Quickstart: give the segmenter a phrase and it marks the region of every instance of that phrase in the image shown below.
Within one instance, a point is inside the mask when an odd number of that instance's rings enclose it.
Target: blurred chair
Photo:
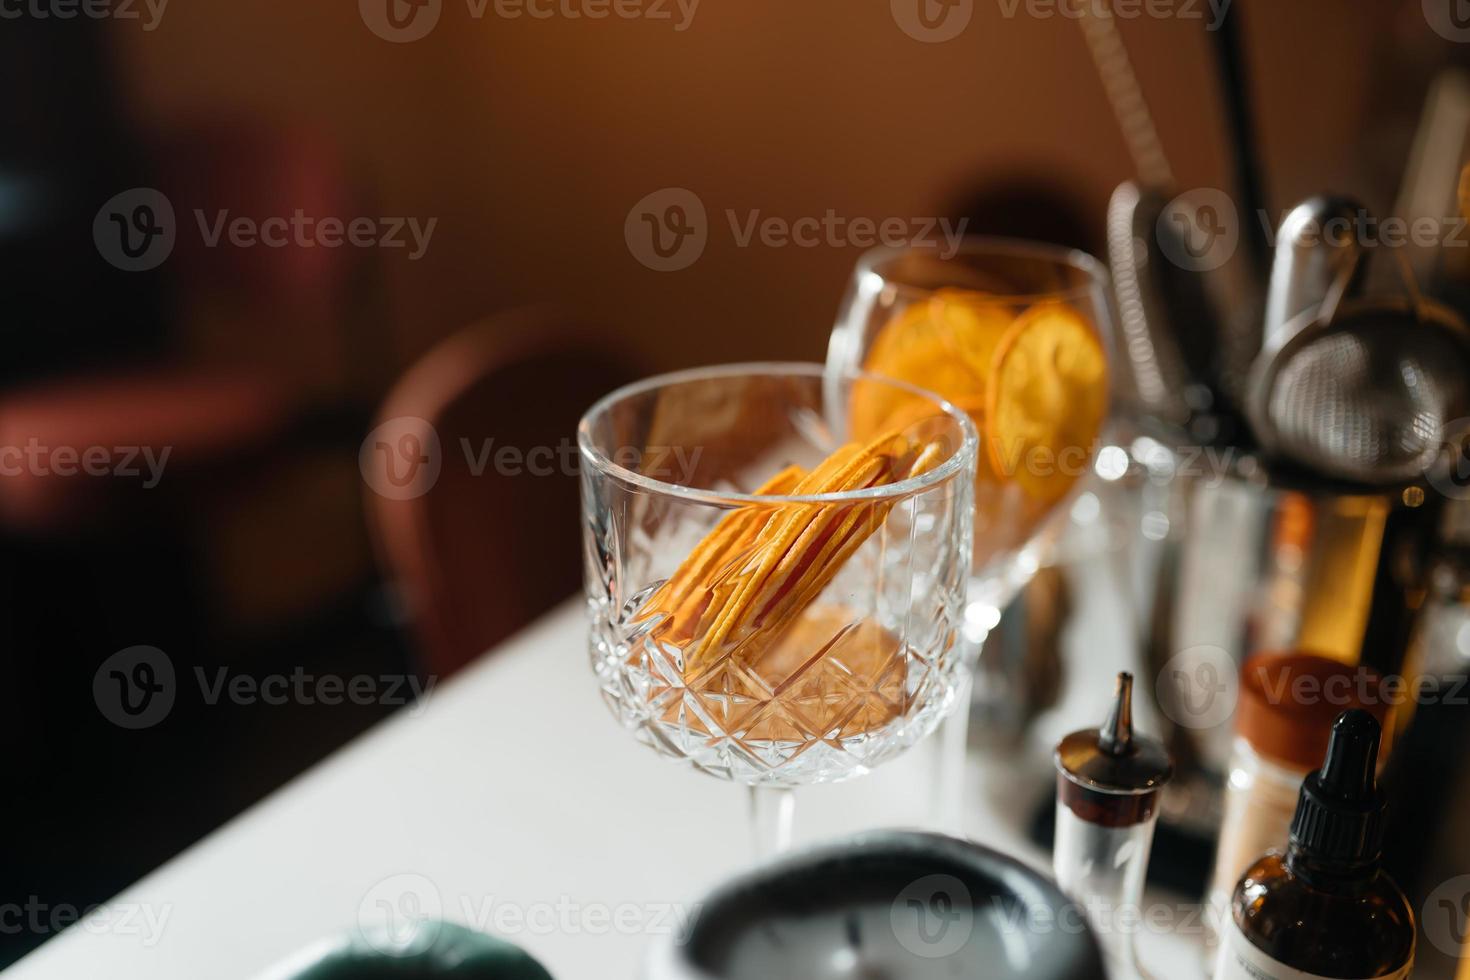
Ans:
[[[420,433],[403,450],[415,454],[437,434],[439,473],[420,494],[392,500],[368,479],[367,504],[380,560],[410,619],[425,674],[447,676],[580,588],[582,563],[575,432],[580,415],[598,397],[635,376],[613,337],[558,311],[537,308],[498,315],[468,327],[435,347],[405,374],[382,405],[376,430],[363,447],[365,471],[380,450],[389,466],[399,463],[399,439],[411,430]]]
[[[101,480],[68,466],[37,464],[24,454],[28,446],[79,455],[93,449],[145,448],[167,456],[169,474],[234,476],[263,452],[318,439],[321,418],[352,414],[350,407],[340,410],[342,378],[366,373],[351,357],[385,359],[380,337],[365,334],[374,321],[353,304],[376,305],[358,287],[368,276],[360,250],[304,246],[239,248],[224,240],[210,245],[195,224],[233,216],[305,215],[342,217],[364,212],[361,195],[340,152],[312,131],[232,119],[201,122],[149,140],[156,154],[156,181],[175,206],[178,247],[157,274],[113,273],[104,286],[82,283],[83,292],[139,281],[168,281],[171,300],[153,318],[176,320],[164,348],[88,363],[85,344],[74,351],[69,366],[0,390],[0,518],[0,530],[32,536],[82,532],[93,522],[127,519],[138,480]],[[131,296],[105,293],[100,302],[130,309]],[[339,427],[343,439],[351,439],[368,409],[362,405],[357,421]],[[350,321],[359,334],[350,343],[345,328]],[[103,266],[97,254],[88,254],[88,265]],[[200,484],[192,479],[188,492],[197,494]]]
[[[340,239],[332,248],[315,241],[317,223],[331,218],[343,225],[358,217],[380,213],[370,185],[337,144],[310,127],[229,116],[193,122],[156,141],[162,185],[173,203],[179,228],[175,250],[167,263],[178,279],[193,352],[203,361],[263,369],[318,399],[380,392],[389,351],[380,249],[356,247]],[[240,217],[260,222],[267,218],[296,220],[299,215],[302,230],[273,230],[280,239],[244,247],[232,245],[224,229]]]
[[[164,474],[198,476],[208,469],[235,462],[267,445],[285,430],[293,409],[284,393],[264,379],[229,372],[169,368],[86,374],[24,386],[0,395],[0,528],[29,537],[79,530],[97,520],[128,512],[123,502],[140,503],[139,492],[158,483]],[[86,470],[99,467],[115,479],[102,479]],[[171,478],[162,484],[166,494],[176,486]]]

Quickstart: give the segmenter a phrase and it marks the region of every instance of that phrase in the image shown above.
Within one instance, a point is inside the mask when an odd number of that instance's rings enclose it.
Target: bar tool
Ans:
[[[1078,20],[1139,177],[1118,187],[1110,201],[1107,224],[1109,254],[1120,315],[1125,363],[1136,402],[1146,416],[1196,444],[1232,444],[1249,435],[1238,418],[1245,373],[1258,341],[1251,334],[1257,321],[1266,250],[1264,236],[1249,217],[1264,208],[1259,165],[1254,149],[1249,95],[1239,43],[1238,11],[1232,11],[1213,35],[1237,199],[1215,202],[1180,193],[1113,15],[1089,8]],[[1223,233],[1244,245],[1239,260],[1219,240]]]
[[[1269,214],[1267,196],[1254,122],[1252,87],[1242,43],[1244,4],[1239,4],[1222,15],[1216,29],[1210,32],[1223,108],[1239,225],[1239,257],[1203,279],[1217,308],[1221,311],[1218,341],[1216,383],[1236,416],[1242,411],[1249,368],[1259,349],[1259,320],[1271,252],[1265,229],[1255,216]],[[1241,419],[1238,430],[1232,434],[1236,445],[1244,445],[1251,435]]]
[[[1447,69],[1437,75],[1430,86],[1394,208],[1394,214],[1412,228],[1417,221],[1426,219],[1437,226],[1460,212],[1456,199],[1457,176],[1466,160],[1467,145],[1470,141],[1470,76],[1462,69]],[[1415,279],[1436,294],[1444,284],[1445,265],[1454,257],[1446,246],[1454,243],[1426,242],[1411,235],[1401,248],[1407,255]],[[1454,238],[1463,247],[1465,233],[1461,230]]]
[[[1322,195],[1307,199],[1289,213],[1279,228],[1265,305],[1260,351],[1274,353],[1291,337],[1285,332],[1289,326],[1302,326],[1300,315],[1320,308],[1337,289],[1340,296],[1355,292],[1357,275],[1362,268],[1362,245],[1351,232],[1366,211],[1360,202],[1348,197]]]
[[[1201,425],[1200,416],[1214,408],[1215,397],[1207,380],[1213,368],[1214,314],[1195,274],[1172,265],[1167,255],[1184,255],[1184,237],[1189,232],[1166,218],[1170,202],[1162,192],[1130,182],[1121,183],[1110,200],[1107,219],[1108,252],[1118,306],[1122,344],[1133,383],[1133,393],[1142,408],[1156,420],[1183,433]]]
[[[1215,29],[1210,32],[1226,120],[1235,188],[1245,220],[1241,229],[1241,241],[1252,277],[1257,283],[1265,276],[1270,247],[1260,225],[1249,217],[1266,213],[1266,196],[1259,154],[1256,148],[1250,81],[1247,73],[1241,35],[1242,10],[1238,7],[1222,15]]]
[[[1248,413],[1258,441],[1273,459],[1335,479],[1372,486],[1386,486],[1416,480],[1432,470],[1443,446],[1442,434],[1450,423],[1470,413],[1470,334],[1456,313],[1422,296],[1405,267],[1401,295],[1349,296],[1366,260],[1351,243],[1320,233],[1278,258],[1268,293],[1274,319],[1319,292],[1325,268],[1336,275],[1323,299],[1281,322],[1268,321],[1262,350],[1251,370]],[[1295,209],[1283,226],[1285,236],[1303,231],[1302,217],[1332,207],[1320,201]]]
[[[1216,439],[1216,384],[1220,324],[1201,272],[1178,264],[1192,255],[1192,242],[1201,236],[1196,217],[1175,198],[1173,174],[1114,18],[1105,12],[1088,11],[1078,20],[1139,177],[1117,187],[1110,201],[1107,216],[1108,253],[1118,307],[1128,391],[1145,417],[1187,438]]]
[[[1062,739],[1054,754],[1059,779],[1053,870],[1063,891],[1083,907],[1100,939],[1113,978],[1142,977],[1134,946],[1134,931],[1126,923],[1138,920],[1161,791],[1173,776],[1173,764],[1161,741],[1134,732],[1132,708],[1133,675],[1125,672],[1118,675],[1113,707],[1101,728],[1076,731]]]

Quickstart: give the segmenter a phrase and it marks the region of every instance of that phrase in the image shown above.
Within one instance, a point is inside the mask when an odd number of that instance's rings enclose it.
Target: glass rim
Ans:
[[[693,368],[651,376],[622,386],[606,394],[585,411],[577,426],[579,455],[598,472],[646,490],[695,502],[722,505],[809,503],[818,504],[894,500],[916,495],[953,478],[976,460],[979,448],[979,433],[969,415],[939,395],[926,389],[872,372],[844,370],[839,373],[843,379],[862,380],[890,386],[928,400],[958,424],[963,437],[960,445],[944,462],[921,475],[879,487],[817,494],[760,494],[712,490],[674,483],[643,475],[618,464],[592,444],[591,425],[594,418],[606,414],[613,405],[656,389],[705,379],[750,376],[816,378],[825,387],[833,372],[817,362],[737,362],[736,363]]]
[[[1062,289],[1026,293],[986,294],[987,298],[1002,302],[1031,304],[1049,300],[1075,300],[1097,289],[1106,297],[1110,276],[1107,266],[1096,257],[1081,249],[1052,243],[1000,236],[961,236],[959,248],[943,261],[952,261],[958,257],[990,255],[1028,258],[1054,266],[1072,269],[1087,277],[1087,281]],[[880,272],[877,266],[909,253],[940,250],[943,245],[910,243],[896,246],[882,245],[865,251],[858,259],[856,269],[859,274],[876,276],[888,287],[909,295],[931,295],[943,286],[928,287],[902,282]]]

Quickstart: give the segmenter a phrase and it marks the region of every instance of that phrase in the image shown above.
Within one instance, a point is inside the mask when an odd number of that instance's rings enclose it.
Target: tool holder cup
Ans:
[[[1389,488],[1365,488],[1268,465],[1257,455],[1237,454],[1218,472],[1177,476],[1170,488],[1177,520],[1151,567],[1151,609],[1140,610],[1147,629],[1144,646],[1159,711],[1172,726],[1165,739],[1180,771],[1162,804],[1162,822],[1197,836],[1213,837],[1219,822],[1221,780],[1230,756],[1241,663],[1254,652],[1304,650],[1387,675],[1402,675],[1404,656],[1417,623],[1424,582],[1429,569],[1444,498],[1418,482]]]

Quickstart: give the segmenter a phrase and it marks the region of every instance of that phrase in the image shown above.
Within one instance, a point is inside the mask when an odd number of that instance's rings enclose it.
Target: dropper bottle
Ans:
[[[1284,855],[1271,851],[1249,867],[1235,888],[1214,980],[1313,980],[1346,977],[1401,980],[1412,972],[1415,943],[1414,912],[1401,892],[1379,866],[1387,801],[1375,778],[1381,728],[1367,711],[1355,709],[1342,713],[1334,723],[1323,767],[1305,777]]]
[[[1134,942],[1137,923],[1142,922],[1141,903],[1161,790],[1174,774],[1171,760],[1161,741],[1134,732],[1132,714],[1132,674],[1119,673],[1113,705],[1103,727],[1072,732],[1057,745],[1054,758],[1058,771],[1057,821],[1053,865],[1061,889],[1082,908],[1106,955],[1111,976],[1121,979],[1146,976],[1138,965]]]

